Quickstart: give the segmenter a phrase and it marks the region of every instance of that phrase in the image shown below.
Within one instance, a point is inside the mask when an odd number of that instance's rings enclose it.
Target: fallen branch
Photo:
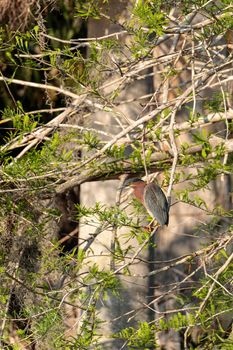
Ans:
[[[85,182],[96,181],[101,181],[109,179],[119,179],[119,176],[124,173],[128,173],[132,172],[132,164],[128,159],[126,164],[123,165],[121,172],[109,176],[109,170],[108,174],[104,173],[101,169],[95,172],[88,170],[83,171],[80,173],[71,177],[63,183],[58,185],[56,189],[56,193],[63,193],[67,191],[76,186],[80,185]],[[216,148],[223,145],[226,152],[233,153],[233,138],[226,141],[216,136],[212,136],[208,141],[213,151],[209,154],[208,159],[215,158],[216,154]],[[162,171],[161,161],[172,163],[173,156],[168,152],[155,152],[151,157],[151,170]],[[201,153],[202,149],[202,145],[198,144],[199,145],[192,145],[185,151],[185,155]],[[144,166],[139,170],[137,174],[144,174]],[[177,153],[180,154],[180,148]]]

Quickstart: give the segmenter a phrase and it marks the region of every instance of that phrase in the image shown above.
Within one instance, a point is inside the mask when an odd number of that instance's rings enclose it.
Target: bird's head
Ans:
[[[128,178],[130,179],[126,179],[122,187],[123,188],[132,187],[130,188],[143,187],[147,184],[144,181],[138,178]]]

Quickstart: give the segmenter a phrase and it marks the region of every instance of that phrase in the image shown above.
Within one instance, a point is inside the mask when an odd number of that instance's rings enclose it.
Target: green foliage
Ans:
[[[178,312],[173,316],[172,316],[168,319],[165,320],[163,319],[160,320],[159,323],[161,330],[166,330],[173,329],[177,331],[181,330],[189,326],[190,327],[192,327],[196,323],[194,315],[190,313],[186,315],[179,312]]]
[[[76,15],[86,20],[90,17],[96,19],[100,19],[100,15],[99,6],[100,5],[99,1],[92,0],[87,2],[84,0],[80,1],[76,4]]]
[[[27,180],[27,181],[31,178],[32,181],[31,184],[37,187],[40,187],[48,181],[49,181],[50,176],[46,177],[46,172],[56,171],[62,168],[62,163],[67,163],[70,159],[72,152],[64,150],[62,153],[58,152],[58,148],[63,144],[64,140],[69,140],[69,135],[62,139],[58,133],[55,133],[52,138],[48,142],[44,144],[42,148],[38,152],[35,148],[30,152],[27,153],[24,157],[17,161],[15,161],[10,158],[6,158],[3,168],[3,173],[5,178],[13,177],[19,181]],[[34,177],[44,175],[40,179]]]
[[[194,139],[197,143],[202,145],[201,156],[205,159],[206,159],[208,155],[209,155],[211,151],[211,147],[209,142],[208,140],[208,136],[206,132],[204,131],[201,132],[203,133],[199,133],[197,132],[192,134],[192,135]]]
[[[137,349],[141,349],[148,350],[152,348],[156,347],[155,334],[155,327],[154,325],[150,325],[146,322],[139,322],[137,328],[129,327],[124,329],[118,333],[114,335],[114,337],[122,339],[126,341],[128,349],[130,350]]]
[[[58,311],[56,310],[52,310],[48,312],[43,316],[37,319],[35,326],[36,330],[36,332],[38,335],[39,336],[44,336],[54,325],[61,321],[61,318]]]
[[[139,0],[136,4],[133,10],[133,15],[131,21],[128,22],[126,26],[127,26],[128,30],[134,34],[134,41],[130,47],[132,55],[135,59],[150,55],[153,48],[153,41],[155,36],[163,35],[164,31],[167,21],[165,14],[162,9],[162,1],[145,1]]]
[[[94,208],[87,208],[83,206],[78,204],[76,205],[77,213],[77,220],[79,220],[84,217],[89,218],[87,217],[92,217],[94,216],[100,223],[104,225],[105,229],[107,225],[107,227],[115,226],[119,228],[123,226],[127,226],[131,224],[131,219],[127,216],[125,212],[123,212],[119,206],[111,207],[109,208],[102,204],[98,202],[97,201]],[[91,219],[94,220],[96,219]]]
[[[146,1],[138,0],[133,13],[135,17],[135,21],[134,26],[138,23],[139,27],[146,26],[148,29],[148,33],[150,34],[155,33],[158,35],[162,35],[163,33],[163,28],[167,23],[167,21],[165,15],[162,11],[161,8],[162,2],[160,1]]]
[[[232,175],[233,156],[230,152],[226,158],[226,139],[232,138],[233,123],[222,118],[220,131],[217,122],[210,132],[201,124],[207,114],[223,112],[231,105],[231,91],[221,82],[230,75],[231,45],[225,46],[225,37],[232,29],[232,0],[218,2],[203,0],[180,1],[176,3],[178,18],[173,10],[174,3],[157,0],[132,2],[120,14],[110,11],[108,1],[60,1],[36,12],[34,20],[25,31],[9,31],[7,26],[0,28],[1,94],[1,119],[0,273],[1,277],[0,296],[0,311],[3,340],[9,343],[12,338],[11,329],[17,329],[15,333],[26,347],[57,349],[102,350],[103,323],[107,322],[100,311],[101,307],[121,303],[123,316],[133,320],[135,314],[144,307],[151,311],[151,319],[123,328],[107,341],[120,341],[128,349],[148,350],[157,347],[156,341],[158,333],[173,330],[181,333],[199,326],[203,333],[201,340],[204,349],[231,349],[232,342],[223,328],[220,317],[232,311],[232,294],[230,283],[233,271],[230,263],[216,278],[216,274],[229,258],[229,241],[223,241],[232,231],[233,210],[216,203],[209,207],[205,191],[213,188],[212,184],[222,174]],[[162,187],[170,186],[173,149],[170,125],[172,112],[176,112],[174,135],[178,152],[178,158],[173,179],[172,202],[174,206],[180,201],[196,207],[208,216],[206,222],[187,226],[187,237],[193,234],[197,243],[200,234],[210,240],[211,250],[195,253],[179,258],[169,235],[172,258],[166,250],[168,258],[161,262],[160,251],[147,226],[151,219],[142,204],[131,195],[120,205],[123,195],[116,199],[117,204],[106,205],[98,201],[91,207],[78,203],[78,187],[55,193],[62,183],[118,178],[123,173],[137,174],[158,172]],[[149,301],[159,291],[162,304],[169,295],[160,288],[160,275],[153,280],[153,286],[148,292],[148,305],[141,304],[138,310],[132,309],[131,302],[122,298],[126,280],[141,288],[134,279],[148,278],[146,271],[143,276],[136,266],[148,267],[149,278],[164,271],[167,276],[174,275],[175,283],[169,286],[177,297],[178,308],[159,314],[158,320],[153,313],[154,304]],[[99,23],[102,19],[112,27],[99,39],[86,40],[88,22]],[[134,87],[145,77],[154,80],[156,88],[145,96],[134,97]],[[124,134],[122,140],[111,133],[110,126],[103,132],[95,116],[101,112],[116,124],[118,132]],[[60,106],[69,114],[52,128],[46,123],[60,116]],[[197,18],[201,14],[203,22],[199,29],[188,22],[193,15]],[[148,122],[133,128],[134,122],[148,113],[152,116]],[[215,148],[210,141],[210,137],[221,132],[222,141]],[[158,241],[167,240],[166,229],[158,229]],[[76,320],[71,327],[65,325],[72,309]],[[76,230],[79,221],[86,226],[86,237]],[[187,116],[187,130],[175,126],[182,121],[183,115]],[[175,216],[171,230],[178,230],[177,243],[181,238]],[[109,230],[109,242],[102,242],[102,232]],[[201,278],[191,274],[196,265],[200,267]],[[52,85],[62,92],[49,90],[45,85]],[[210,80],[202,77],[213,70]],[[93,247],[93,241],[98,242],[98,253]],[[116,323],[120,317],[109,313]],[[182,94],[192,86],[187,98]],[[111,146],[103,151],[103,147],[112,140]],[[112,33],[116,27],[121,29],[119,34]],[[125,106],[130,107],[130,114],[125,113]],[[57,196],[61,201],[54,209]],[[168,44],[168,55],[162,50]],[[102,259],[105,265],[100,266],[98,259]],[[21,80],[21,85],[17,85],[15,79]],[[164,143],[169,145],[165,154]],[[229,53],[224,60],[225,49]],[[27,82],[34,82],[32,86],[27,86]],[[205,97],[210,89],[211,97]],[[71,93],[76,94],[74,99],[70,98]],[[193,284],[192,277],[199,280]],[[130,125],[131,132],[125,132]],[[21,345],[12,344],[15,349]],[[200,305],[205,301],[200,313]],[[126,9],[130,16],[125,16]]]
[[[209,98],[208,101],[206,101],[204,105],[209,111],[210,112],[215,113],[219,112],[223,112],[224,111],[223,96],[221,92],[217,92],[213,94],[212,98]],[[227,97],[226,95],[225,98]]]
[[[12,121],[13,127],[14,132],[11,132],[11,134],[9,134],[10,138],[14,138],[15,136],[16,135],[21,133],[21,135],[27,132],[30,132],[34,130],[38,125],[40,119],[40,115],[39,114],[35,115],[29,115],[23,111],[23,107],[20,101],[17,101],[17,109],[12,109],[8,107],[7,107],[3,110],[2,117],[4,119],[9,119]]]
[[[116,160],[123,160],[125,157],[125,145],[123,144],[119,146],[115,145],[114,145],[104,153],[110,157],[112,157]]]
[[[86,145],[87,145],[89,150],[96,149],[97,149],[100,143],[100,141],[98,137],[93,133],[88,131],[83,134],[83,138],[82,143]]]

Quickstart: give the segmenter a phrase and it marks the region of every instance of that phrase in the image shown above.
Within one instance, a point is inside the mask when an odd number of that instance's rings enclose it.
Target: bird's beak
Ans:
[[[122,190],[127,188],[132,186],[129,184],[124,184],[117,189]]]

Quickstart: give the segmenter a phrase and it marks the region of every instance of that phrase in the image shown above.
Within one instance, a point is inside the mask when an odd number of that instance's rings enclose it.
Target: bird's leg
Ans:
[[[154,220],[153,218],[149,224],[149,226],[152,226],[154,224],[155,220],[155,217]]]
[[[154,231],[155,227],[159,224],[156,223],[154,226],[154,224],[156,220],[155,218],[153,219],[152,220],[147,226],[148,227],[146,227],[149,232],[150,232]]]

